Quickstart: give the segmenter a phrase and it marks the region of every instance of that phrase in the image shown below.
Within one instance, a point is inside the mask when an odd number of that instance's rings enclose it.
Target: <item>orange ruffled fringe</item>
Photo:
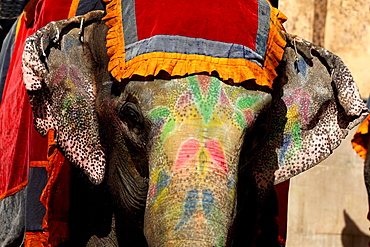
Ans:
[[[370,139],[369,133],[370,115],[368,115],[366,119],[361,123],[351,142],[352,142],[352,147],[361,158],[366,159],[367,151],[369,145]]]
[[[103,18],[106,22],[108,28],[107,41],[108,55],[110,58],[108,69],[114,78],[119,81],[137,75],[145,77],[151,75],[156,76],[162,70],[167,72],[172,76],[183,76],[190,74],[205,72],[211,73],[216,70],[222,80],[227,81],[230,79],[235,83],[240,83],[244,81],[254,79],[258,85],[272,87],[273,81],[277,75],[275,69],[278,65],[283,55],[286,42],[281,33],[284,30],[282,25],[287,19],[285,15],[276,8],[271,7],[270,30],[267,45],[265,61],[262,68],[255,63],[244,59],[217,58],[201,55],[190,55],[178,53],[154,52],[140,55],[125,63],[125,50],[121,6],[121,0],[103,0],[106,4],[107,15]]]

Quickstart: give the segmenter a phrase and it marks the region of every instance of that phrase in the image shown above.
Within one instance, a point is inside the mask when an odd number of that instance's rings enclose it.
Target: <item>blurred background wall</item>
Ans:
[[[363,160],[357,156],[351,147],[350,141],[355,131],[354,129],[330,158],[314,168],[292,179],[290,186],[288,224],[288,247],[336,247],[340,246],[347,247],[367,247],[370,240],[369,222],[366,218],[368,209],[367,200],[367,195],[363,179]],[[279,0],[279,9],[289,18],[285,25],[287,32],[296,34],[305,39],[326,48],[341,57],[350,69],[358,85],[363,98],[367,99],[370,93],[370,0]]]

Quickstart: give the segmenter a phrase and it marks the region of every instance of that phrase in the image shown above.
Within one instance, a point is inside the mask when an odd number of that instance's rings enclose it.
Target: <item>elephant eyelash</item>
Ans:
[[[120,119],[129,125],[130,128],[142,128],[143,126],[143,119],[141,115],[138,110],[137,106],[134,103],[130,102],[126,102],[121,108],[119,114]]]

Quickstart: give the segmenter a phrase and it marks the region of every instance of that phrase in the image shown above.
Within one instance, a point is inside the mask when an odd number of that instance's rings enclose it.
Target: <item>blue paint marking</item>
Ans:
[[[64,43],[64,47],[70,49],[72,49],[72,47],[77,46],[81,46],[81,42],[77,39],[74,39],[66,38]]]
[[[184,210],[182,219],[180,221],[175,228],[175,231],[179,230],[194,214],[196,212],[196,208],[198,200],[199,200],[198,191],[197,189],[193,189],[188,192],[184,206]]]
[[[296,71],[297,69],[297,73],[301,75],[305,78],[306,78],[307,74],[307,65],[303,58],[301,56],[300,58],[297,62],[296,60],[294,64]]]
[[[209,217],[211,214],[211,213],[213,206],[214,202],[214,198],[212,193],[211,191],[207,189],[202,191],[202,204],[205,215],[206,218],[209,219]]]
[[[283,164],[285,158],[285,154],[292,140],[292,134],[293,133],[289,132],[285,134],[284,135],[283,140],[283,144],[280,154],[279,160],[279,164]]]
[[[229,189],[233,189],[236,183],[235,180],[230,180],[229,182],[228,180],[227,187]]]
[[[150,138],[149,139],[151,140],[160,135],[161,131],[160,131],[164,125],[166,121],[167,120],[163,118],[159,118],[159,119],[154,120],[154,123],[150,134]]]
[[[164,188],[168,185],[170,179],[168,175],[164,172],[166,171],[161,170],[158,174],[157,180],[156,191],[155,197],[162,192]]]

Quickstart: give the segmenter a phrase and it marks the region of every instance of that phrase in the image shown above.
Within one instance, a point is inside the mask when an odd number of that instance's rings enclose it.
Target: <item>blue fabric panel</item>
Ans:
[[[256,44],[256,52],[263,57],[265,57],[267,43],[270,26],[270,16],[271,10],[269,4],[264,0],[259,0],[258,17],[258,28]]]
[[[131,44],[137,41],[138,41],[137,27],[136,23],[135,4],[135,0],[123,0],[122,3],[122,18],[124,30],[124,36],[125,46],[129,44]]]
[[[13,25],[6,37],[3,43],[0,54],[0,104],[2,100],[2,96],[5,85],[6,78],[8,71],[14,46],[15,40],[16,26],[18,22],[17,20]]]
[[[42,230],[42,221],[45,215],[46,211],[45,207],[43,205],[40,201],[40,197],[43,190],[47,182],[47,170],[43,167],[31,167],[30,169],[28,186],[27,187],[26,213],[26,231],[38,231]]]
[[[76,16],[81,15],[83,15],[91,11],[96,10],[105,10],[105,8],[102,2],[103,1],[97,0],[80,0],[76,13]]]
[[[158,52],[178,53],[185,54],[192,54],[209,56],[217,58],[242,58],[256,63],[261,67],[263,63],[263,57],[255,52],[251,49],[242,45],[208,40],[197,38],[192,38],[180,36],[164,35],[158,35],[150,38],[142,40],[130,45],[126,45],[126,61],[128,61],[135,57],[145,53]]]

